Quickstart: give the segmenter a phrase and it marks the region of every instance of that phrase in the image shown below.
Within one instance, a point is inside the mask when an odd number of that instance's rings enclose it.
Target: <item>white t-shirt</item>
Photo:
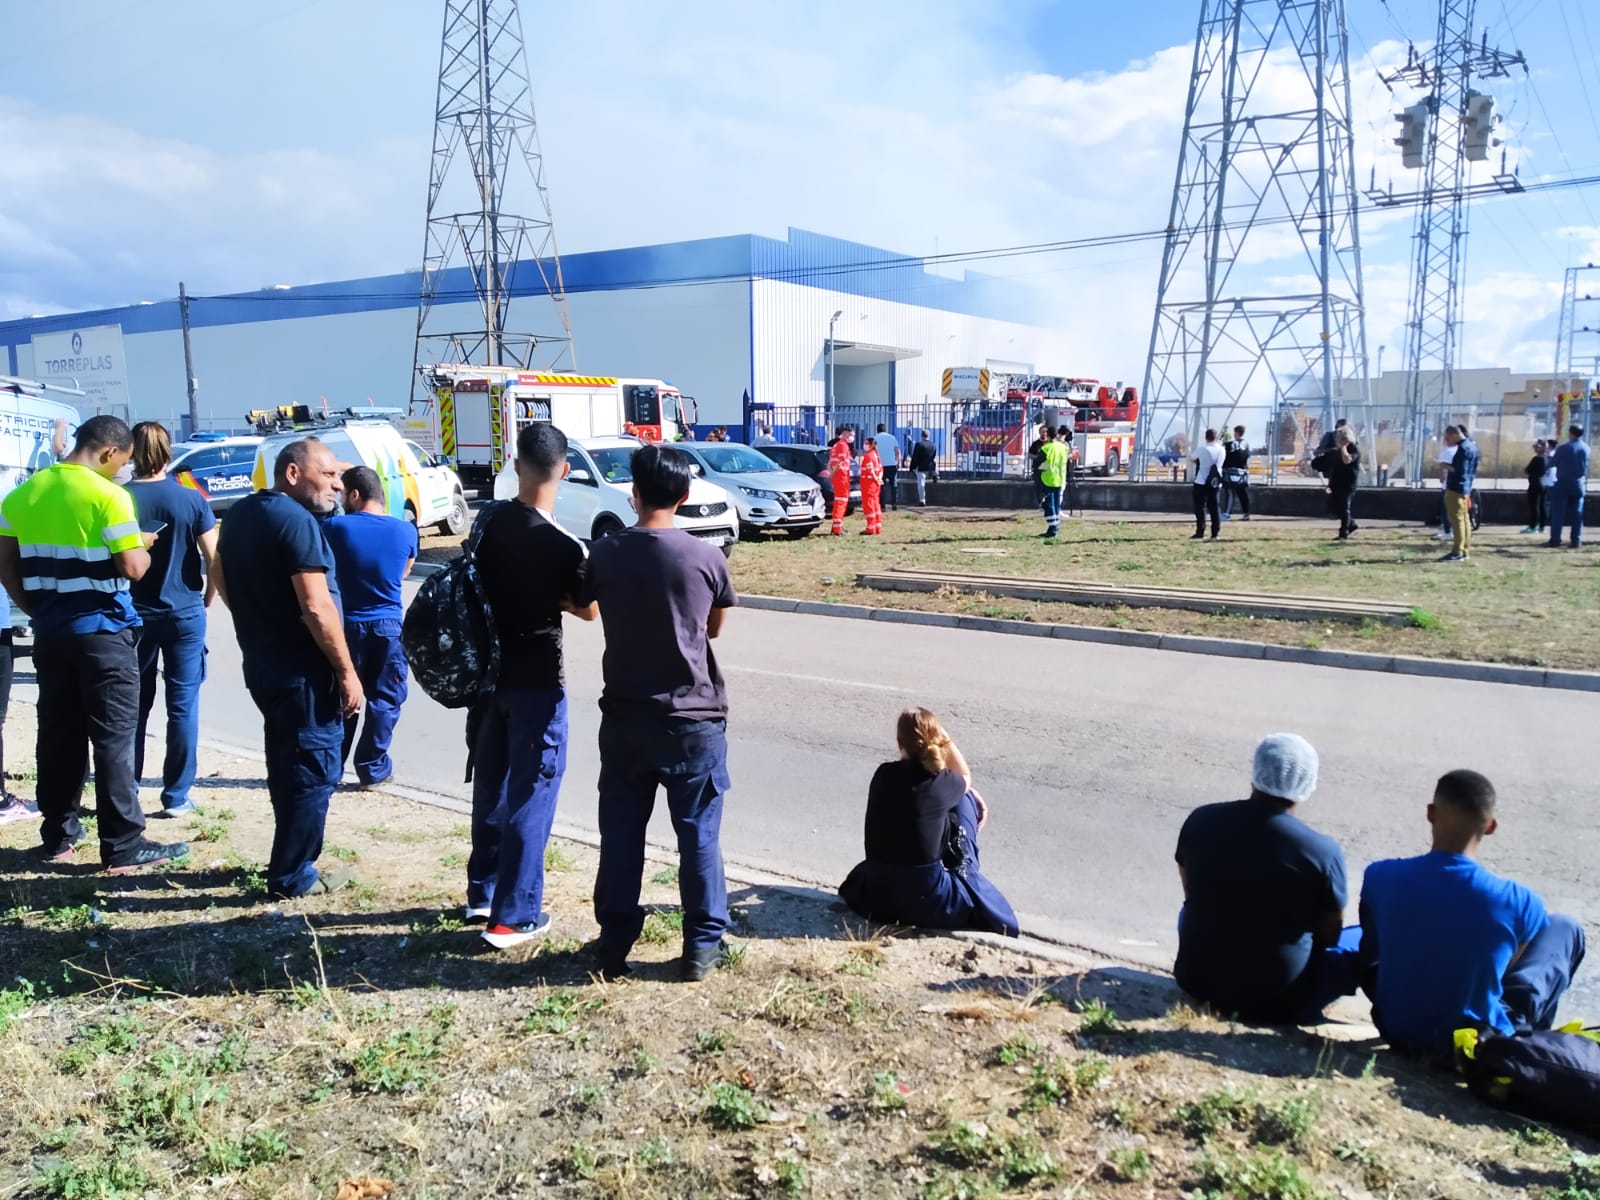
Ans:
[[[873,439],[877,446],[882,464],[887,467],[892,466],[897,466],[901,453],[896,435],[889,432],[873,434]]]
[[[1213,464],[1220,473],[1224,459],[1224,451],[1220,444],[1203,442],[1197,447],[1196,456],[1197,465],[1193,482],[1197,484],[1208,483]]]

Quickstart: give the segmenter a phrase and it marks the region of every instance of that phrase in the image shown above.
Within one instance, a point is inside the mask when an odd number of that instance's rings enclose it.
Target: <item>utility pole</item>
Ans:
[[[435,362],[566,370],[575,369],[570,322],[532,99],[532,90],[517,0],[445,0],[422,272],[411,388],[413,406],[427,401],[431,392],[422,374]],[[468,300],[468,278],[479,312],[476,327],[467,327],[452,307]],[[531,323],[518,333],[507,328],[512,298],[523,298],[522,319]],[[536,303],[548,296],[548,308]]]
[[[179,301],[186,380],[187,401],[191,435],[199,431],[199,418],[197,400],[197,383],[194,371],[192,352],[190,314],[190,298],[187,293],[185,283],[180,280],[179,287]]]
[[[1334,410],[1365,401],[1368,382],[1345,0],[1202,0],[1184,126],[1165,242],[1130,479],[1141,479],[1174,432],[1185,432],[1192,448],[1204,427],[1226,425],[1240,405],[1269,408],[1274,438],[1283,405],[1305,406],[1330,429]]]
[[[1379,206],[1413,205],[1417,206],[1405,351],[1406,391],[1405,469],[1409,485],[1422,486],[1424,451],[1431,424],[1453,419],[1454,378],[1460,359],[1469,205],[1472,196],[1523,190],[1514,172],[1507,174],[1503,150],[1499,172],[1488,182],[1468,186],[1470,163],[1488,159],[1494,124],[1493,98],[1474,89],[1475,79],[1507,76],[1512,66],[1528,67],[1522,52],[1507,52],[1488,46],[1486,30],[1478,42],[1472,37],[1476,0],[1440,0],[1435,44],[1424,54],[1410,47],[1406,65],[1383,78],[1387,86],[1404,85],[1422,90],[1424,95],[1397,115],[1403,166],[1423,172],[1420,189],[1404,194],[1373,188],[1367,194]]]

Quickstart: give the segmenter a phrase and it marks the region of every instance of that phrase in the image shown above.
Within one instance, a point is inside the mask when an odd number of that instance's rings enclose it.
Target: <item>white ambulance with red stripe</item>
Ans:
[[[529,371],[513,367],[431,364],[419,369],[433,397],[434,442],[442,456],[453,462],[464,481],[481,486],[488,484],[514,455],[517,432],[531,421],[550,421],[572,439],[631,435],[645,441],[662,441],[690,435],[696,417],[695,400],[662,380]]]

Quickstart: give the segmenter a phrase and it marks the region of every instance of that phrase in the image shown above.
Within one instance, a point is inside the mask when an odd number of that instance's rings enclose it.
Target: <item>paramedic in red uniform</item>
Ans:
[[[882,535],[882,503],[881,492],[884,480],[883,466],[875,441],[869,437],[864,442],[860,471],[860,479],[863,509],[866,522],[865,533],[869,535]]]
[[[836,438],[829,455],[828,468],[834,496],[831,534],[838,536],[844,535],[844,520],[848,506],[850,490],[850,470],[853,458],[851,446],[853,439],[853,429],[841,427],[836,432]]]

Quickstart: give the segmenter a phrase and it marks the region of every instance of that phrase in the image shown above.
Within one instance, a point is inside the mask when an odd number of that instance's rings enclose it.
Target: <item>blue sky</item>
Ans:
[[[1160,227],[1166,217],[1198,0],[1137,0],[1117,6],[1076,0],[894,0],[768,4],[597,0],[523,5],[558,232],[565,251],[749,231],[779,235],[790,224],[914,253],[971,249]],[[436,0],[258,0],[248,6],[191,0],[58,0],[12,7],[0,20],[0,141],[8,150],[0,182],[0,318],[173,295],[179,277],[201,293],[410,269],[418,265],[442,5]],[[1600,258],[1600,192],[1562,191],[1479,206],[1469,256],[1467,363],[1547,371],[1562,269],[1573,261]],[[1492,38],[1524,48],[1536,64],[1531,87],[1518,78],[1495,86],[1526,175],[1600,172],[1600,79],[1584,81],[1577,66],[1600,47],[1600,13],[1589,0],[1481,0]],[[1131,377],[1141,371],[1158,259],[1155,247],[1138,246],[996,264],[1040,287],[1075,354],[1117,359],[1061,364],[1059,370]],[[1397,361],[1408,231],[1373,221],[1367,251],[1372,341]],[[1428,0],[1349,0],[1353,56],[1432,36]],[[1366,73],[1357,76],[1358,142],[1394,175],[1389,99]]]

